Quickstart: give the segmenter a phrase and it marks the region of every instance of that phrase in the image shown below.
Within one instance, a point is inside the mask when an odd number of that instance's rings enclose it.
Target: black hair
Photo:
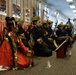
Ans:
[[[11,20],[10,17],[7,16],[5,19],[6,21],[7,22]]]
[[[14,20],[15,22],[15,18],[13,17],[11,17],[11,21]]]
[[[12,21],[8,21],[6,25],[8,31],[12,31],[12,28],[14,25]]]

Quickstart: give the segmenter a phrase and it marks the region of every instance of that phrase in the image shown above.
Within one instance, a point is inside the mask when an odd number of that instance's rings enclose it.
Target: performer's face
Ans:
[[[61,31],[63,28],[64,27],[60,27]]]
[[[40,27],[41,26],[41,22],[39,21],[37,21],[36,25]]]

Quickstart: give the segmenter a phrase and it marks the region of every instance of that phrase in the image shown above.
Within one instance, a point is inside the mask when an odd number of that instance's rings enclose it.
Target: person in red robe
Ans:
[[[18,28],[15,23],[12,23],[16,21],[13,21],[12,20],[7,22],[6,26],[7,26],[8,34],[7,36],[10,37],[8,38],[10,43],[12,45],[11,48],[12,48],[12,54],[13,54],[13,66],[14,68],[19,68],[22,69],[22,68],[28,67],[30,65],[30,59],[27,56],[28,53],[31,53],[31,51],[27,47],[25,47],[25,45],[22,43],[21,39],[17,38],[16,34],[18,32]],[[14,20],[14,18],[12,18]],[[10,40],[11,39],[11,41]],[[13,41],[11,42],[11,41]],[[9,38],[10,38],[10,39]]]
[[[3,29],[3,25],[1,21],[0,22],[0,71],[4,70],[8,70],[11,69],[12,65],[13,65],[12,60],[12,51],[10,46],[8,42],[8,40],[7,42],[4,38]]]

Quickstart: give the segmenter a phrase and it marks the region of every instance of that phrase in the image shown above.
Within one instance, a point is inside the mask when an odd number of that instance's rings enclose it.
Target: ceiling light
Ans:
[[[73,2],[73,0],[65,0],[68,2]]]
[[[76,10],[71,10],[74,12],[76,12]]]
[[[70,8],[74,9],[75,7],[75,5],[70,5]]]
[[[76,17],[76,14],[74,14],[75,15]]]

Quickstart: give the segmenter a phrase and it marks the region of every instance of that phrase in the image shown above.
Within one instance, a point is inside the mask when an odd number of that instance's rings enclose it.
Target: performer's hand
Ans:
[[[52,38],[48,38],[49,42],[50,41],[54,40]]]
[[[46,31],[45,35],[48,35],[48,32]]]
[[[33,51],[29,50],[28,51],[27,56],[31,56],[35,53]]]
[[[32,53],[32,51],[30,50],[28,50],[28,53]]]
[[[38,43],[42,42],[42,40],[40,37],[38,40],[37,38],[37,42],[40,42]]]

